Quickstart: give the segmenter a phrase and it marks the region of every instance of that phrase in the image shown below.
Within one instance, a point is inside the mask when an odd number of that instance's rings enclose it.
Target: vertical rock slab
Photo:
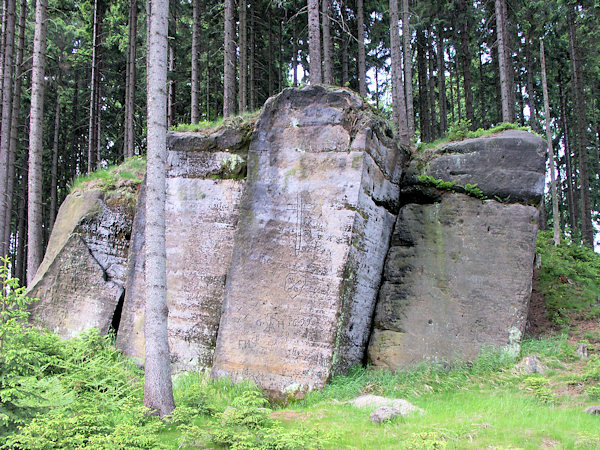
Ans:
[[[203,369],[211,366],[224,293],[226,275],[233,247],[233,235],[238,219],[238,207],[244,183],[245,167],[245,154],[254,122],[239,124],[234,128],[227,127],[214,133],[170,133],[169,138],[166,209],[167,303],[169,308],[168,327],[172,366],[174,371]],[[117,345],[126,354],[142,362],[144,357],[144,321],[145,289],[144,260],[145,196],[143,192],[139,199],[133,231],[133,239],[129,262],[129,275],[121,323],[117,337]]]
[[[138,181],[131,179],[120,179],[112,186],[104,186],[96,179],[74,190],[65,200],[59,210],[44,258],[29,288],[27,295],[41,300],[31,305],[31,322],[50,329],[65,337],[72,337],[93,327],[104,333],[108,332],[123,291],[126,280],[126,263]]]
[[[287,89],[267,102],[257,124],[248,154],[248,175],[228,278],[213,367],[213,376],[229,376],[234,379],[252,379],[260,386],[275,393],[304,391],[322,387],[331,374],[361,362],[370,329],[370,324],[384,260],[398,206],[399,183],[406,155],[391,139],[391,133],[357,95],[347,90],[312,86],[302,89]]]
[[[474,359],[483,346],[504,347],[517,352],[524,331],[531,288],[534,255],[538,224],[538,204],[543,193],[545,169],[544,162],[545,145],[542,139],[522,131],[509,131],[498,135],[446,145],[421,156],[412,162],[403,183],[400,199],[404,205],[400,209],[385,266],[367,357],[373,365],[396,370],[424,361],[448,362]],[[447,191],[439,190],[440,181],[456,183]],[[480,198],[469,197],[466,192],[476,193]]]

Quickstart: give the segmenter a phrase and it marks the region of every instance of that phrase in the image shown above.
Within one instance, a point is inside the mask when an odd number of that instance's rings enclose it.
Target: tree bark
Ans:
[[[446,94],[445,73],[446,71],[444,55],[444,39],[441,25],[437,28],[437,58],[438,80],[438,89],[440,117],[440,129],[441,135],[444,135],[448,129],[447,116],[447,101]]]
[[[428,93],[427,98],[429,106],[430,116],[430,122],[431,136],[432,140],[436,140],[438,130],[436,117],[435,94],[435,86],[434,63],[436,59],[433,48],[433,34],[429,28],[427,31],[428,38],[427,43],[427,48],[428,82],[427,80],[428,88]]]
[[[247,86],[248,64],[248,50],[247,27],[247,0],[239,0],[239,87],[238,92],[239,108],[239,112],[243,113],[247,111]]]
[[[364,0],[357,0],[357,32],[358,54],[358,70],[359,92],[362,97],[366,97],[367,93],[366,78],[366,60],[365,45],[364,38],[365,40],[364,17]]]
[[[553,213],[553,238],[555,246],[560,245],[560,218],[558,200],[556,178],[556,170],[554,153],[552,143],[552,134],[550,126],[551,120],[549,102],[545,59],[544,44],[543,39],[540,44],[540,57],[542,73],[542,81],[544,101],[545,110],[546,134],[550,164],[551,186]]]
[[[427,75],[426,52],[426,41],[422,27],[418,26],[416,29],[417,49],[417,73],[418,83],[419,105],[419,112],[421,139],[422,141],[427,142],[431,141],[431,125],[429,103],[427,93]]]
[[[293,0],[293,7],[294,15],[292,19],[292,53],[293,51],[292,60],[293,83],[293,87],[296,87],[298,84],[297,70],[298,62],[298,48],[297,25],[297,5],[296,0]]]
[[[577,32],[573,11],[571,8],[567,15],[569,33],[572,73],[573,89],[575,93],[576,137],[575,141],[579,160],[580,184],[581,232],[584,244],[593,248],[594,240],[594,230],[591,218],[589,172],[586,129],[588,124],[586,113],[585,101],[583,89],[583,74],[581,68],[580,52],[578,47],[576,34]]]
[[[329,13],[331,0],[321,0],[322,4],[322,18],[323,40],[323,67],[324,65],[323,79],[324,83],[332,85],[334,81],[333,78],[333,48],[330,31],[330,18]]]
[[[192,0],[192,11],[193,16],[192,29],[191,68],[191,123],[196,125],[200,120],[200,59],[200,0]]]
[[[100,113],[99,102],[100,98],[99,93],[100,86],[99,59],[100,41],[101,37],[100,30],[102,21],[103,9],[103,0],[95,0],[94,3],[93,41],[90,84],[90,98],[88,138],[88,173],[95,171],[97,169],[99,144],[98,126]]]
[[[58,159],[60,119],[60,105],[59,86],[57,86],[57,90],[54,123],[54,130],[52,152],[51,181],[51,198],[49,218],[49,230],[52,230],[56,216],[57,204],[57,183]]]
[[[6,212],[12,210],[12,202],[9,203],[9,197],[7,187],[9,175],[9,162],[11,122],[13,91],[13,68],[14,38],[16,23],[16,0],[9,0],[7,3],[7,9],[3,12],[6,19],[5,24],[6,28],[2,30],[5,37],[6,44],[4,48],[4,69],[2,83],[2,109],[0,141],[0,187],[3,192],[0,192],[0,257],[8,254],[9,241],[4,239],[7,234],[6,229],[10,229],[10,214],[8,222]]]
[[[415,133],[414,110],[412,75],[412,68],[411,33],[410,25],[409,0],[402,0],[403,8],[402,28],[403,30],[404,74],[404,80],[406,95],[406,110],[408,134],[411,140]]]
[[[125,111],[124,155],[126,158],[134,155],[135,139],[135,129],[134,125],[135,109],[136,64],[137,42],[137,29],[138,7],[137,0],[130,0],[129,16],[128,20],[129,24],[128,50],[127,61],[126,86]]]
[[[507,54],[505,38],[506,38],[505,33],[506,27],[505,23],[506,19],[504,12],[505,8],[504,4],[505,0],[495,0],[496,23],[496,27],[498,42],[498,50],[502,107],[502,121],[508,123],[514,122],[514,116],[511,112],[511,91],[509,77],[509,65],[507,59]]]
[[[529,124],[532,130],[537,133],[539,132],[538,124],[536,119],[537,115],[534,94],[535,94],[534,89],[532,63],[532,57],[530,49],[531,41],[530,36],[530,32],[528,31],[525,37],[525,58],[527,77],[527,85],[528,103],[530,114]]]
[[[573,170],[571,158],[571,148],[569,136],[569,129],[566,114],[566,101],[562,83],[559,83],[559,92],[561,108],[561,114],[564,142],[564,146],[566,169],[567,195],[569,218],[569,225],[571,229],[571,233],[572,235],[577,228],[576,210],[577,206],[575,200],[573,181]]]
[[[235,83],[236,79],[235,72],[235,60],[236,56],[234,6],[234,0],[225,0],[224,40],[224,84],[223,107],[223,117],[229,117],[235,113]]]
[[[310,78],[310,84],[317,84],[322,83],[321,54],[321,48],[319,22],[319,0],[308,0],[308,21],[309,43],[309,54],[310,62],[309,66]]]
[[[167,81],[168,13],[169,5],[168,0],[153,0],[150,22],[150,37],[148,45],[148,143],[146,225],[146,256],[145,357],[144,405],[162,417],[171,413],[175,407],[172,387],[167,326],[166,277],[165,222],[166,176],[166,108],[167,98],[166,85]]]
[[[10,225],[13,201],[16,166],[15,164],[17,153],[19,116],[21,101],[23,62],[25,27],[27,15],[27,0],[21,0],[19,10],[19,15],[18,34],[15,65],[15,74],[13,86],[13,93],[11,119],[10,143],[8,151],[8,162],[6,187],[7,203],[8,207],[5,211],[5,229],[4,242],[8,242],[11,234],[11,229]]]
[[[177,20],[176,9],[174,7],[169,23],[168,55],[168,70],[167,83],[168,87],[167,102],[167,130],[169,130],[175,121],[176,111],[176,87],[175,80],[173,79],[176,69],[176,61],[175,44],[177,41]]]
[[[466,118],[471,124],[471,129],[475,129],[475,121],[473,103],[472,85],[471,78],[471,63],[470,42],[470,38],[469,34],[470,24],[468,20],[469,14],[467,10],[467,4],[466,0],[459,0],[459,9],[458,13],[460,18],[460,55],[459,57],[464,80],[463,85],[465,101],[465,110]],[[460,96],[458,96],[458,101],[460,106]]]
[[[31,102],[30,110],[28,192],[28,244],[27,267],[27,284],[29,285],[35,275],[41,261],[43,253],[42,232],[42,155],[43,133],[43,107],[45,63],[47,12],[47,0],[36,0],[32,71]]]
[[[389,0],[390,18],[391,63],[392,81],[392,108],[394,124],[399,141],[403,144],[408,145],[410,140],[407,123],[406,105],[405,96],[405,89],[402,78],[401,62],[402,58],[401,51],[401,45],[399,33],[399,19],[398,0]]]
[[[25,281],[26,265],[26,259],[25,255],[26,247],[26,237],[27,231],[26,227],[27,215],[27,177],[26,156],[21,172],[21,178],[22,182],[21,189],[21,198],[19,204],[17,236],[17,252],[15,260],[15,266],[16,268],[15,275],[23,285]]]
[[[248,84],[249,96],[249,106],[251,111],[254,111],[256,106],[255,77],[255,19],[253,5],[252,0],[250,3],[250,14],[249,51],[249,80]]]

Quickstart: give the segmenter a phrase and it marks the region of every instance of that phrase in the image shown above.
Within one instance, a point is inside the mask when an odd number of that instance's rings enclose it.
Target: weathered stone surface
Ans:
[[[488,198],[498,197],[504,201],[538,204],[544,191],[544,183],[546,144],[544,140],[525,131],[510,130],[486,137],[445,144],[438,148],[429,151],[412,162],[406,176],[405,184],[418,184],[416,177],[422,174],[446,181],[455,181],[457,185],[476,184]]]
[[[388,406],[383,406],[378,408],[370,414],[369,419],[372,422],[376,424],[380,424],[385,422],[390,421],[397,417],[401,415],[400,410],[396,408]]]
[[[69,337],[93,327],[99,328],[101,332],[108,332],[117,305],[122,294],[126,278],[126,261],[133,214],[134,182],[108,193],[92,188],[78,189],[66,198],[58,213],[45,256],[28,291],[29,296],[40,299],[32,308],[32,322],[54,330],[64,337]]]
[[[515,366],[515,370],[517,373],[528,374],[533,374],[538,373],[542,375],[545,373],[546,369],[537,355],[530,355],[525,357]]]
[[[586,407],[584,410],[585,413],[593,415],[600,415],[600,405],[594,405],[592,406]]]
[[[124,289],[115,282],[105,280],[105,272],[92,254],[80,235],[72,234],[39,280],[30,291],[28,295],[42,298],[39,302],[32,303],[31,316],[33,321],[66,338],[70,338],[91,328],[96,328],[102,333],[107,333],[110,327],[114,311]]]
[[[489,345],[507,346],[516,352],[525,324],[532,277],[534,248],[537,230],[538,213],[535,207],[518,204],[503,204],[490,200],[483,201],[457,193],[441,193],[437,201],[429,204],[410,203],[402,207],[398,216],[385,267],[368,354],[371,364],[397,369],[425,360],[449,361],[475,358],[481,347]]]
[[[396,147],[382,122],[373,115],[358,96],[347,90],[312,86],[304,89],[287,89],[267,102],[257,124],[248,155],[248,176],[227,284],[212,376],[229,376],[234,379],[251,378],[265,389],[289,394],[322,387],[332,373],[362,361],[383,263],[398,203],[399,182],[406,154]]]
[[[170,133],[168,158],[166,211],[167,301],[169,310],[168,327],[173,371],[202,369],[211,366],[222,307],[226,275],[233,247],[233,235],[238,219],[238,207],[244,182],[240,177],[245,173],[245,155],[228,152],[220,146],[237,144],[236,151],[245,146],[238,142],[239,135],[227,128],[217,136],[204,136],[199,133]],[[141,362],[144,357],[144,316],[145,292],[144,259],[145,195],[141,195],[137,208],[129,266],[130,273],[121,323],[117,338],[117,346]]]
[[[358,397],[350,401],[351,405],[357,408],[361,408],[375,410],[384,407],[392,408],[397,411],[401,415],[406,415],[414,411],[423,412],[423,409],[420,408],[403,399],[398,399],[379,396],[370,394],[366,394]]]

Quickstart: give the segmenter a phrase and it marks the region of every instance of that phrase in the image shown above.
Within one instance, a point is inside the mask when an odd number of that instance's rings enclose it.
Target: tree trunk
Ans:
[[[365,40],[364,17],[364,0],[357,0],[357,32],[358,54],[358,70],[359,92],[362,97],[366,97],[367,93],[366,80],[366,60],[365,45],[364,38]]]
[[[583,74],[581,68],[581,63],[579,49],[577,43],[575,20],[573,11],[570,9],[567,15],[569,33],[572,73],[573,89],[575,93],[576,137],[575,141],[579,160],[580,184],[581,232],[584,244],[593,248],[594,240],[594,230],[591,218],[589,172],[586,129],[588,125],[583,88]]]
[[[255,97],[256,99],[255,80],[255,19],[253,6],[251,1],[250,8],[250,30],[249,37],[250,41],[249,46],[249,81],[248,86],[249,92],[249,106],[251,111],[254,111],[256,106]]]
[[[309,43],[309,54],[310,62],[309,66],[310,78],[310,84],[317,84],[322,83],[321,54],[321,50],[319,22],[319,0],[308,0],[308,21]]]
[[[175,407],[173,397],[167,327],[166,275],[165,224],[166,162],[166,111],[167,95],[166,88],[167,78],[168,16],[168,0],[153,0],[150,22],[150,39],[148,45],[148,144],[146,220],[146,264],[145,269],[146,281],[145,330],[145,368],[144,405],[162,417],[171,413]]]
[[[6,212],[12,210],[12,202],[9,202],[9,196],[7,188],[9,173],[9,162],[11,122],[13,91],[13,67],[14,38],[16,23],[16,0],[8,0],[7,7],[4,12],[6,28],[2,30],[5,37],[6,44],[4,48],[4,68],[2,84],[2,109],[0,143],[0,188],[4,191],[0,193],[0,257],[8,254],[9,241],[4,239],[6,235],[11,235],[5,231],[10,229],[10,214],[8,214],[9,220],[5,220],[7,216]]]
[[[43,253],[42,242],[42,155],[43,133],[43,107],[45,63],[47,12],[47,0],[36,0],[32,69],[31,102],[30,113],[28,189],[28,244],[27,267],[27,284],[29,285],[36,273],[38,267],[41,262]]]
[[[49,230],[52,230],[56,216],[57,204],[57,182],[58,160],[60,117],[60,107],[59,86],[57,86],[57,91],[54,122],[54,130],[52,152],[51,181],[51,197],[49,221]]]
[[[571,148],[569,136],[569,131],[566,114],[566,101],[562,83],[559,83],[559,92],[561,107],[561,115],[563,131],[564,141],[565,160],[566,166],[567,196],[569,215],[569,225],[571,229],[571,233],[572,235],[577,228],[576,212],[577,206],[575,200],[573,182],[573,170],[571,158]]]
[[[333,78],[333,48],[330,31],[330,18],[329,13],[331,0],[321,0],[322,4],[322,18],[323,40],[323,64],[324,68],[323,77],[324,84],[332,85],[334,81]]]
[[[440,118],[440,129],[441,135],[444,135],[448,129],[447,116],[447,103],[446,94],[445,73],[446,71],[444,55],[444,39],[441,25],[438,26],[437,47],[437,57],[438,79],[438,87]]]
[[[295,88],[298,84],[297,72],[298,60],[298,48],[297,25],[297,5],[296,0],[293,0],[293,7],[294,15],[292,19],[292,49],[293,53],[292,58],[293,85]]]
[[[274,91],[273,64],[274,66],[273,59],[274,55],[273,46],[272,20],[272,11],[268,11],[267,15],[268,15],[267,25],[268,27],[268,38],[267,59],[268,81],[268,96],[273,95]]]
[[[399,33],[399,19],[398,0],[389,0],[390,18],[391,63],[392,81],[392,102],[393,118],[396,131],[399,141],[403,144],[408,145],[410,140],[407,123],[405,93],[405,89],[402,78],[401,62],[402,60],[401,49],[401,45]]]
[[[129,16],[128,20],[129,24],[128,48],[126,80],[125,113],[124,153],[125,158],[134,156],[135,136],[134,120],[135,114],[135,97],[136,75],[137,32],[138,5],[136,0],[130,0]]]
[[[471,64],[470,41],[469,31],[470,27],[468,19],[467,3],[466,0],[459,0],[459,9],[458,13],[460,18],[460,54],[459,58],[462,70],[464,83],[463,83],[465,102],[465,110],[466,118],[471,124],[471,129],[475,129],[475,125],[471,76]],[[460,96],[458,96],[458,101],[460,106]]]
[[[418,26],[416,29],[417,49],[417,72],[420,115],[419,113],[420,124],[421,140],[428,143],[431,139],[431,125],[429,103],[427,93],[427,75],[426,52],[426,41],[422,27]]]
[[[560,245],[560,218],[558,202],[555,162],[554,153],[552,143],[552,133],[550,127],[551,120],[549,102],[545,59],[544,44],[543,39],[540,44],[540,57],[542,73],[542,81],[544,101],[545,111],[546,134],[550,164],[551,186],[553,213],[553,239],[556,246]]]
[[[99,99],[100,78],[99,71],[100,29],[101,28],[103,8],[103,0],[94,0],[94,11],[92,55],[90,85],[90,100],[88,138],[88,173],[95,171],[97,167],[98,161],[99,135],[98,137]]]
[[[23,285],[25,284],[26,262],[25,252],[26,246],[26,237],[27,231],[26,227],[27,215],[27,177],[26,156],[25,154],[23,166],[21,170],[21,177],[22,183],[21,196],[19,206],[17,236],[17,251],[15,263],[16,268],[15,275]]]
[[[192,12],[193,16],[192,29],[191,68],[191,123],[196,125],[200,120],[200,39],[200,0],[192,0]]]
[[[176,70],[175,44],[177,41],[177,20],[176,9],[174,7],[169,23],[168,55],[168,70],[167,83],[168,87],[167,96],[167,130],[169,130],[175,121],[176,111],[176,86],[173,77]]]
[[[248,50],[247,27],[247,0],[239,0],[239,87],[238,92],[239,108],[239,112],[243,113],[247,111],[247,86],[248,64]]]
[[[19,15],[18,34],[15,65],[15,74],[13,86],[13,93],[11,119],[10,143],[8,151],[8,160],[6,190],[8,208],[5,211],[5,229],[4,242],[8,242],[11,234],[11,226],[10,228],[14,191],[14,187],[16,167],[15,163],[17,154],[19,113],[20,112],[21,100],[24,44],[25,27],[27,15],[27,0],[21,0],[19,10]]]
[[[235,60],[236,56],[235,39],[234,0],[225,0],[224,40],[224,79],[223,112],[223,117],[229,117],[235,113]]]
[[[511,92],[508,69],[509,71],[509,64],[507,60],[507,54],[505,36],[506,25],[505,24],[506,18],[504,14],[505,8],[504,4],[505,0],[495,0],[496,26],[498,45],[498,52],[500,79],[502,106],[502,121],[508,123],[514,122],[514,115],[511,115]]]
[[[530,114],[529,124],[532,130],[537,133],[539,132],[538,124],[536,119],[537,115],[534,94],[533,72],[532,67],[532,58],[530,49],[531,41],[530,36],[530,32],[528,31],[525,37],[525,58],[527,77],[527,85],[528,103]]]
[[[427,96],[430,114],[430,121],[431,137],[433,141],[437,138],[437,130],[438,130],[436,117],[435,96],[434,62],[436,58],[433,49],[433,35],[429,28],[427,31],[428,38],[427,43],[427,50],[428,58],[427,56],[428,72],[428,96]]]
[[[403,8],[403,16],[402,20],[403,38],[404,66],[404,80],[406,95],[406,110],[408,134],[411,140],[415,133],[414,110],[412,75],[412,62],[411,39],[409,5],[409,0],[402,0]]]
[[[349,65],[348,44],[348,39],[344,38],[342,44],[342,85],[347,86],[349,82]]]

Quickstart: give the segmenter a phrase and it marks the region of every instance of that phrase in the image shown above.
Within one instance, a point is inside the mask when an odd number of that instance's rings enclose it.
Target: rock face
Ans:
[[[167,290],[169,340],[173,370],[195,370],[211,366],[224,293],[226,273],[230,262],[233,245],[233,235],[238,219],[238,207],[243,187],[248,143],[254,123],[245,123],[232,129],[228,126],[213,133],[170,133],[169,138],[166,209]],[[145,294],[144,260],[145,196],[142,192],[137,205],[132,245],[129,261],[129,275],[121,324],[117,337],[117,345],[126,354],[142,361],[144,357],[144,316]]]
[[[509,131],[488,137],[444,145],[412,157],[395,142],[391,131],[354,92],[340,88],[311,86],[301,89],[287,89],[267,102],[258,120],[235,119],[212,131],[169,134],[166,213],[167,289],[169,336],[173,371],[212,368],[212,376],[252,380],[273,394],[297,395],[323,386],[331,376],[367,359],[373,364],[395,370],[426,360],[445,362],[475,358],[483,346],[500,346],[516,353],[527,315],[538,215],[537,206],[544,188],[544,141],[523,131]],[[111,325],[118,329],[117,346],[143,364],[145,283],[144,268],[145,193],[138,183],[75,190],[61,207],[44,260],[28,294],[43,299],[33,307],[33,320],[68,337],[94,326],[106,333]],[[386,405],[401,410],[403,405],[397,403]]]
[[[455,192],[442,191],[421,185],[417,176],[419,172],[447,181],[456,181],[457,186],[476,183],[485,194],[531,203],[538,201],[543,187],[544,169],[544,141],[525,132],[511,131],[497,136],[470,141],[444,147],[424,166],[418,161],[412,163],[400,197],[404,204],[399,212],[385,266],[368,354],[369,361],[374,365],[397,369],[426,360],[449,361],[460,359],[473,359],[483,346],[504,346],[516,352],[524,329],[531,287],[533,260],[538,219],[538,208],[517,203],[501,203],[495,200],[475,198]]]
[[[50,329],[65,337],[72,337],[92,327],[98,328],[102,333],[108,332],[126,281],[126,262],[135,202],[135,183],[129,183],[114,189],[109,193],[93,188],[76,191],[68,196],[59,210],[45,256],[28,291],[29,297],[40,298],[31,308],[33,322]]]
[[[229,376],[234,379],[251,378],[266,390],[291,393],[322,387],[331,374],[361,362],[368,336],[383,264],[396,213],[400,179],[406,155],[390,138],[391,134],[355,93],[343,89],[335,90],[312,86],[301,90],[287,89],[267,102],[256,126],[248,157],[248,175],[228,278],[212,376]]]

